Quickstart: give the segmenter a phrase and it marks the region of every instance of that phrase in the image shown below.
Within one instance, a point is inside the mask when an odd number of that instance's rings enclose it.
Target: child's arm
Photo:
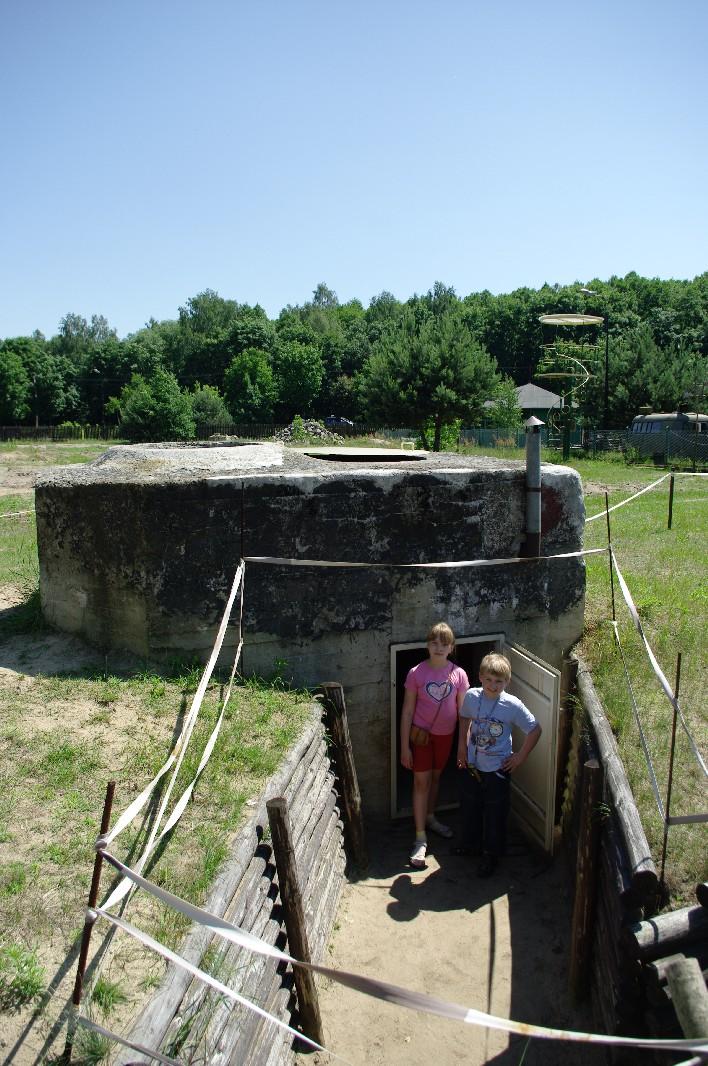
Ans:
[[[463,768],[467,766],[467,750],[470,721],[470,717],[462,715],[462,711],[466,694],[465,692],[460,700],[458,691],[458,733],[457,764],[458,768]]]
[[[535,746],[540,738],[542,730],[538,721],[534,727],[526,736],[523,744],[519,751],[508,757],[502,765],[503,770],[512,772],[520,767],[526,760],[528,756]]]
[[[467,765],[467,750],[470,719],[465,717],[459,716],[459,723],[457,761],[458,768],[465,768]]]
[[[408,769],[412,769],[412,753],[410,745],[410,735],[411,727],[416,701],[416,692],[412,689],[406,689],[405,691],[401,717],[400,730],[401,753],[400,756],[401,764]]]

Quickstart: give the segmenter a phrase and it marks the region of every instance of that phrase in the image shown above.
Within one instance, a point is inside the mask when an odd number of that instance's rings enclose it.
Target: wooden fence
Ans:
[[[576,658],[575,711],[572,722],[562,816],[565,851],[571,862],[570,878],[578,893],[577,868],[586,865],[587,856],[582,855],[583,791],[583,769],[594,759],[601,767],[600,800],[589,813],[598,830],[589,864],[594,873],[590,889],[592,918],[588,925],[586,989],[591,998],[596,1025],[611,1035],[683,1036],[667,987],[666,970],[676,953],[697,959],[704,969],[708,960],[708,910],[699,905],[659,916],[660,886],[642,824],[607,718],[594,688],[588,667]],[[617,1049],[610,1054],[613,1062],[627,1066],[637,1061],[632,1052]]]
[[[271,797],[284,796],[287,801],[311,955],[316,962],[323,957],[344,882],[345,860],[338,784],[320,702],[314,704],[309,724],[259,798],[247,824],[238,833],[229,858],[220,872],[205,908],[283,950],[287,950],[282,906],[280,902],[275,862],[269,836],[266,803]],[[247,1009],[225,999],[183,970],[171,965],[159,990],[144,1009],[129,1034],[130,1039],[185,1061],[203,1061],[215,1066],[248,1062],[254,1066],[272,1066],[292,1060],[291,1035]],[[274,959],[250,953],[208,933],[202,925],[194,925],[179,950],[183,958],[206,969],[232,989],[289,1023],[296,1007],[291,967]],[[117,1059],[124,1064],[139,1061],[132,1052]]]

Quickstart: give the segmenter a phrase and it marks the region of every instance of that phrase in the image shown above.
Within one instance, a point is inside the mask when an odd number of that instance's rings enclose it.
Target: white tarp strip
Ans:
[[[268,557],[246,556],[244,562],[252,563],[300,567],[390,569],[451,569],[495,566],[544,562],[549,560],[570,559],[604,552],[608,549],[603,547],[545,556],[520,557],[425,563],[398,563],[342,561],[334,561],[278,557]]]
[[[168,1066],[181,1066],[180,1061],[168,1057],[154,1050],[147,1048],[141,1044],[132,1042],[112,1032],[95,1022],[90,1020],[84,1016],[78,1015],[76,1020],[80,1025],[124,1046],[132,1050],[156,1060]]]
[[[708,1052],[708,1038],[692,1040],[657,1040],[615,1036],[562,1030],[504,1019],[481,1011],[369,977],[297,960],[229,922],[179,898],[146,880],[108,853],[104,853],[104,858],[127,877],[169,906],[202,925],[214,934],[251,951],[309,969],[357,991],[413,1010],[516,1034],[542,1038],[617,1046],[630,1046],[646,1049]],[[106,918],[123,926],[122,921],[104,913]],[[140,932],[139,936],[147,945],[148,937]],[[164,954],[165,950],[161,944],[157,950]]]
[[[619,650],[630,695],[630,700],[635,720],[639,733],[640,741],[649,773],[650,781],[660,816],[665,822],[665,812],[654,770],[639,712],[621,641],[619,634],[617,622],[613,620],[612,625],[617,645]]]
[[[646,651],[655,673],[664,691],[672,705],[675,709],[693,752],[704,774],[708,777],[708,768],[692,737],[679,704],[651,648],[644,632],[638,612],[623,576],[619,568],[614,551],[610,547],[611,560],[616,573],[621,590],[634,624],[644,644]]]
[[[136,863],[136,869],[142,870],[149,856],[159,842],[176,823],[183,811],[205,763],[203,759],[194,779],[179,799],[165,827],[160,831],[160,826],[192,734],[208,683],[215,666],[224,638],[236,594],[241,584],[245,567],[242,560],[238,567],[212,652],[193,700],[185,725],[170,758],[179,753],[170,782],[154,823],[147,843],[140,858]],[[131,884],[124,879],[113,891],[103,905],[107,909],[116,905],[131,889]],[[225,699],[219,718],[207,744],[210,755],[220,729],[226,705]],[[117,834],[115,829],[102,842],[105,847]],[[232,674],[233,678],[242,646],[240,640]],[[139,798],[144,797],[150,787],[148,787]],[[165,772],[163,767],[158,776]],[[132,806],[137,805],[137,799]]]
[[[671,475],[665,474],[654,482],[622,501],[586,519],[586,525],[625,505],[635,499],[659,485]]]
[[[328,1051],[319,1044],[254,1003],[243,997],[211,975],[190,963],[145,933],[119,917],[108,913],[101,908],[97,908],[96,913],[137,940],[141,943],[212,987],[223,995],[246,1007],[265,1019],[290,1033],[316,1050]]]

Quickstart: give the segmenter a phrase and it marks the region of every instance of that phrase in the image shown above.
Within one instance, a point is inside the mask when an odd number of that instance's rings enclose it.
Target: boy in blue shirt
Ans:
[[[480,665],[480,687],[468,689],[459,712],[460,720],[457,765],[462,769],[461,798],[463,826],[461,846],[452,849],[456,855],[481,855],[478,876],[486,877],[492,874],[505,850],[506,829],[509,807],[511,773],[524,763],[540,738],[542,728],[522,701],[504,691],[511,678],[511,665],[506,657],[498,653],[485,655]],[[511,729],[515,724],[527,735],[519,752],[513,753]]]

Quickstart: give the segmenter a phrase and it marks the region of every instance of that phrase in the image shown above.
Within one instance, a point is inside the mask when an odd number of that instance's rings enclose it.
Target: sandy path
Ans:
[[[568,945],[570,906],[562,856],[551,863],[530,851],[522,839],[513,836],[504,865],[489,881],[476,878],[473,861],[452,856],[448,841],[434,841],[426,870],[419,872],[408,867],[409,825],[382,826],[377,836],[368,836],[372,859],[369,877],[346,886],[327,962],[336,967],[372,975],[469,1006],[519,1020],[562,1028],[593,1029],[588,1011],[573,1010],[567,993]],[[410,1011],[369,998],[329,981],[320,981],[320,1001],[327,1046],[356,1066],[366,1063],[370,1066],[481,1064],[539,1066],[598,1066],[605,1061],[603,1049],[557,1042],[528,1040]],[[300,1063],[329,1061],[323,1056],[298,1056]]]

